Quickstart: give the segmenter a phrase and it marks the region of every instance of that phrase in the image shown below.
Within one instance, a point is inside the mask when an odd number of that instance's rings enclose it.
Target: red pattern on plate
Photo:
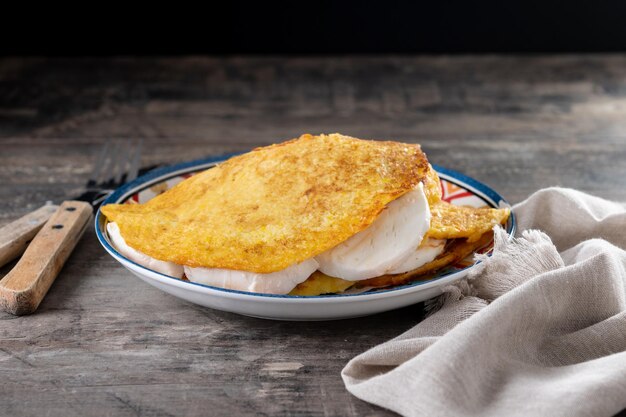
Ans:
[[[455,184],[446,181],[440,178],[441,187],[442,191],[442,200],[450,203],[454,200],[459,198],[468,197],[474,195],[473,193]]]

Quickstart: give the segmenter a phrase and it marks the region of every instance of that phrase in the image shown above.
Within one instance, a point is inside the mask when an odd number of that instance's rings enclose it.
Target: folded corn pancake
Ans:
[[[506,209],[476,208],[472,207],[456,206],[446,202],[441,201],[430,205],[431,215],[431,224],[427,236],[438,239],[445,239],[466,238],[471,242],[475,241],[481,238],[486,232],[491,230],[497,224],[504,224],[508,218],[510,212]]]
[[[109,220],[116,223],[129,246],[157,259],[195,267],[232,269],[262,273],[271,273],[308,259],[337,245],[370,225],[387,204],[411,190],[425,178],[429,167],[426,157],[418,145],[389,142],[365,141],[336,134],[318,136],[304,135],[292,141],[253,150],[190,178],[144,204],[132,205],[106,205],[101,210]]]
[[[478,209],[453,206],[441,200],[440,180],[418,145],[391,142],[367,141],[336,134],[315,136],[307,135],[281,144],[255,149],[190,178],[144,204],[115,204],[102,207],[102,211],[109,221],[108,230],[128,253],[158,260],[160,265],[183,266],[186,277],[197,282],[240,290],[301,295],[342,292],[351,287],[384,286],[430,273],[460,259],[459,254],[474,250],[491,232],[492,225],[505,222],[509,214],[508,209]],[[419,245],[429,239],[432,244],[427,248]]]

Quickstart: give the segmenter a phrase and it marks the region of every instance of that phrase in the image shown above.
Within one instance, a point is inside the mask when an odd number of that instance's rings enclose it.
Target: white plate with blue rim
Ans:
[[[186,281],[151,270],[125,257],[114,248],[106,231],[106,219],[99,210],[95,219],[96,235],[107,252],[134,275],[152,286],[181,299],[210,308],[255,317],[280,320],[307,321],[342,319],[369,315],[403,307],[435,297],[442,293],[442,288],[464,277],[476,263],[471,255],[462,261],[444,268],[426,280],[419,280],[408,284],[356,293],[309,296],[274,295],[225,289]],[[144,203],[194,174],[212,167],[234,155],[226,155],[156,169],[119,188],[106,199],[103,204]],[[443,192],[442,199],[456,205],[465,205],[477,207],[510,207],[506,200],[488,186],[462,174],[433,164],[440,178]],[[511,235],[515,234],[515,217],[512,212],[504,228]],[[475,252],[489,254],[493,247],[493,241]]]

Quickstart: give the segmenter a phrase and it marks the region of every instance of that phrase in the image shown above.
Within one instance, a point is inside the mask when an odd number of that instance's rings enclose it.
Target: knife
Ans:
[[[101,203],[119,186],[136,178],[138,174],[142,147],[142,140],[122,143],[108,143],[103,146],[97,156],[91,176],[85,186],[85,191],[73,200],[64,201],[59,205],[55,205],[50,202],[36,210],[5,226],[0,229],[0,267],[23,253],[23,255],[9,273],[0,280],[0,307],[15,315],[29,314],[35,311],[92,219],[92,213],[96,211]],[[154,167],[140,170],[146,171]]]

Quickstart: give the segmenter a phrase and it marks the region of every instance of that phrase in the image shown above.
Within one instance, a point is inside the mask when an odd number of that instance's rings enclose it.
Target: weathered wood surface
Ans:
[[[204,156],[242,150],[296,136],[303,132],[340,132],[366,138],[388,138],[422,143],[432,162],[465,172],[487,183],[516,203],[534,190],[551,185],[575,187],[608,198],[626,201],[626,55],[549,57],[447,57],[269,58],[89,59],[77,61],[58,59],[0,59],[0,227],[48,201],[73,198],[85,181],[98,146],[111,138],[145,138],[143,165],[179,162]],[[87,231],[36,314],[19,318],[0,312],[0,416],[168,415],[381,415],[387,412],[351,397],[341,383],[340,370],[351,357],[412,327],[423,315],[419,305],[367,318],[323,323],[289,323],[258,320],[201,308],[169,296],[135,279],[100,248],[92,230]],[[0,276],[6,275],[12,264],[0,269]]]

